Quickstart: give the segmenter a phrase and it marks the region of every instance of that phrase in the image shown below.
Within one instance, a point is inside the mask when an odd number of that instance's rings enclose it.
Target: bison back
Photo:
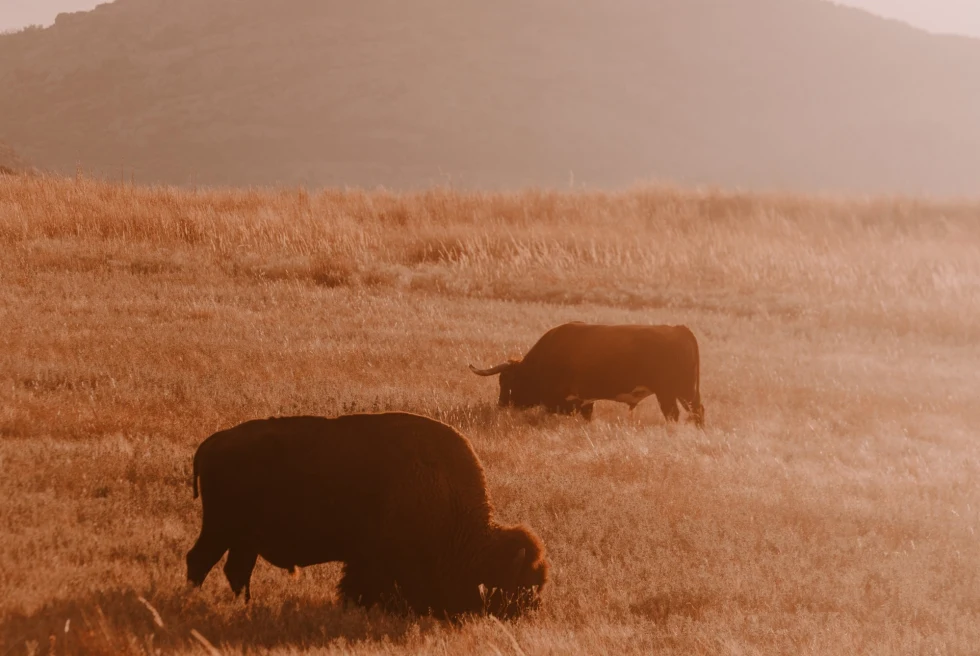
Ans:
[[[250,421],[210,437],[199,447],[195,461],[206,522],[212,520],[234,539],[248,543],[269,561],[284,567],[355,558],[361,554],[396,549],[427,551],[465,523],[473,533],[489,523],[490,508],[483,471],[466,438],[445,424],[410,413],[379,413],[336,417],[289,417]]]

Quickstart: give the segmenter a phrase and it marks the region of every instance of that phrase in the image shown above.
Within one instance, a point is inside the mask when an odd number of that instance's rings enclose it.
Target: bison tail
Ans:
[[[193,498],[197,499],[199,495],[198,479],[199,479],[198,465],[197,454],[195,454],[192,467],[192,480]]]

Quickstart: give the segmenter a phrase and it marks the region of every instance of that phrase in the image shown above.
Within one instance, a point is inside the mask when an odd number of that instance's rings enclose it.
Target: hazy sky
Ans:
[[[931,31],[957,33],[980,37],[980,0],[837,0],[839,4],[853,5],[881,15],[899,19]]]
[[[0,31],[18,29],[33,24],[50,25],[59,12],[89,10],[107,0],[0,0]]]
[[[861,7],[882,15],[901,19],[913,24],[932,31],[960,33],[980,37],[980,0],[836,0],[841,4],[848,4]],[[0,0],[0,31],[16,29],[32,24],[49,25],[59,12],[91,9],[105,0]],[[720,2],[730,2],[733,0],[716,0]]]

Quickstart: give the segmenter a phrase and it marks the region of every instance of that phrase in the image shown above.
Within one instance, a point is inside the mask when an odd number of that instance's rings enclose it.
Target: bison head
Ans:
[[[540,402],[528,384],[522,368],[522,362],[517,360],[508,360],[508,361],[487,369],[479,369],[470,364],[469,368],[474,373],[481,376],[499,375],[500,392],[498,401],[498,405],[502,407],[509,406],[524,408],[533,406]]]
[[[503,618],[509,618],[537,608],[540,602],[540,594],[548,579],[549,565],[545,558],[543,545],[533,533],[523,526],[509,527],[496,526],[492,531],[482,570],[482,591],[485,610],[492,615]]]

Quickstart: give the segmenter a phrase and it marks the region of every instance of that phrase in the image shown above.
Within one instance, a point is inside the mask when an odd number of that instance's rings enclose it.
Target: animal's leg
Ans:
[[[594,407],[594,402],[590,402],[581,405],[579,409],[582,415],[586,421],[591,421],[593,413]]]
[[[213,531],[208,531],[208,524],[205,524],[196,543],[186,555],[187,573],[187,579],[195,587],[200,587],[210,571],[217,563],[228,548],[226,543]]]
[[[698,404],[696,408],[692,412],[691,416],[696,426],[700,429],[704,429],[704,418],[705,412],[703,404]]]
[[[403,563],[395,575],[397,590],[395,607],[403,611],[409,609],[418,615],[432,614],[438,617],[451,617],[450,607],[454,605],[454,595],[452,586],[447,586],[445,580],[446,572],[430,563],[416,562],[411,564]],[[479,594],[475,583],[472,590]]]
[[[566,415],[572,415],[580,407],[580,403],[577,400],[563,399],[544,404],[548,412]]]
[[[445,600],[444,616],[451,621],[458,621],[466,614],[479,614],[484,612],[485,608],[484,594],[481,590],[480,583],[468,583],[464,577],[458,576],[452,576],[447,572],[443,572],[441,579],[442,595]]]
[[[680,399],[680,401],[683,406],[688,412],[688,421],[693,421],[697,427],[703,429],[704,425],[704,408],[703,404],[685,399]]]
[[[658,401],[664,415],[668,422],[674,422],[678,421],[680,414],[676,397],[670,396],[658,396]]]
[[[473,571],[461,572],[431,565],[412,568],[410,576],[399,575],[400,591],[406,603],[416,614],[432,613],[433,616],[445,619],[455,624],[460,623],[467,614],[485,614],[487,599],[491,592],[479,583]],[[401,585],[403,578],[406,583]]]
[[[368,608],[376,604],[388,602],[395,596],[396,588],[394,579],[385,567],[379,563],[355,562],[348,562],[344,565],[342,578],[339,583],[338,590],[342,600]]]
[[[245,589],[245,603],[250,602],[250,580],[257,558],[257,553],[245,549],[233,548],[229,550],[228,557],[223,569],[225,575],[236,597]]]

